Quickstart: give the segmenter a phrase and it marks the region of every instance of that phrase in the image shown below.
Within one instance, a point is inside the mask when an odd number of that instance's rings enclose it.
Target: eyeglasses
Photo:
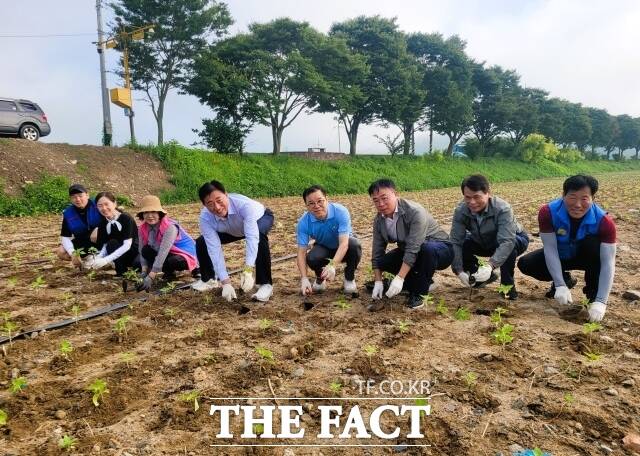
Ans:
[[[323,207],[326,202],[326,200],[324,199],[320,199],[320,200],[313,202],[314,201],[310,201],[306,203],[307,207]]]

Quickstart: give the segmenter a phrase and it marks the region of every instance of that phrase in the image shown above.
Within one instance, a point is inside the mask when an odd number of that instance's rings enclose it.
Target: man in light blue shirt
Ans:
[[[299,220],[297,226],[297,242],[298,248],[297,263],[301,276],[301,293],[305,295],[315,292],[320,292],[326,290],[326,282],[333,280],[336,274],[336,265],[342,262],[346,263],[344,274],[344,292],[348,294],[358,293],[355,281],[355,271],[360,261],[362,254],[360,242],[352,236],[351,219],[348,210],[343,206],[337,203],[330,203],[327,199],[325,189],[317,184],[303,191],[303,199],[308,209]],[[312,286],[307,275],[307,265],[315,272],[316,278]],[[311,239],[315,240],[314,246],[307,252],[308,246]]]
[[[274,220],[273,213],[260,203],[245,196],[237,194],[227,194],[223,184],[213,179],[199,188],[199,196],[204,207],[201,212],[199,222],[202,235],[196,241],[196,253],[200,264],[201,280],[192,286],[199,291],[205,291],[216,287],[215,278],[222,283],[222,297],[229,301],[237,298],[235,291],[226,268],[222,245],[244,239],[246,240],[245,266],[240,278],[240,287],[246,293],[252,292],[255,283],[260,287],[252,298],[266,303],[272,295],[271,257],[267,234],[271,230]]]

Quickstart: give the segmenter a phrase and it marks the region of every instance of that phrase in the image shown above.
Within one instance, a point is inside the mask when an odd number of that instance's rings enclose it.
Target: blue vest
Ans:
[[[103,217],[98,210],[94,201],[89,198],[87,206],[87,221],[89,226],[86,225],[84,219],[78,214],[76,206],[70,205],[63,211],[63,218],[71,232],[76,236],[85,236],[90,233],[93,229],[99,225]]]
[[[601,220],[607,213],[595,203],[592,203],[590,208],[585,214],[576,233],[575,239],[570,239],[570,234],[571,228],[569,215],[561,197],[548,203],[550,209],[554,231],[557,237],[558,251],[560,259],[567,259],[574,258],[577,253],[577,242],[590,235],[598,235]]]

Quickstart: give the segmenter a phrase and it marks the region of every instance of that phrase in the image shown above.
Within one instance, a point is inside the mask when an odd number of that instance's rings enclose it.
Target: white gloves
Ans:
[[[237,299],[236,293],[231,283],[228,283],[223,285],[222,290],[222,297],[228,301],[231,302],[233,299]]]
[[[589,316],[589,320],[592,322],[598,322],[602,321],[606,311],[606,304],[596,301],[591,303],[588,310]]]
[[[458,277],[461,282],[464,286],[469,287],[471,286],[469,280],[469,274],[465,272],[462,272],[458,274]]]
[[[391,298],[395,296],[401,292],[403,287],[404,279],[401,277],[396,275],[393,279],[386,293],[387,298]]]
[[[372,293],[372,299],[381,299],[383,294],[384,288],[383,282],[381,281],[375,281],[374,286]]]
[[[561,287],[556,287],[556,289],[554,297],[558,303],[562,305],[566,305],[573,302],[571,293],[568,287],[564,286],[559,286]]]
[[[250,292],[253,288],[255,284],[255,280],[253,276],[253,270],[246,270],[241,273],[240,280],[240,286],[242,290],[246,293]]]
[[[488,264],[479,267],[476,273],[472,274],[473,279],[474,278],[476,283],[481,283],[487,281],[490,277],[493,269],[490,264],[489,266]]]
[[[98,270],[106,266],[109,262],[109,261],[102,257],[96,257],[92,263],[90,267],[92,268],[90,269]]]
[[[321,279],[329,281],[331,281],[335,278],[336,272],[335,266],[331,265],[326,265],[323,269],[321,273]]]
[[[303,277],[301,280],[300,290],[302,295],[305,296],[312,293],[312,286],[308,278],[309,277]]]

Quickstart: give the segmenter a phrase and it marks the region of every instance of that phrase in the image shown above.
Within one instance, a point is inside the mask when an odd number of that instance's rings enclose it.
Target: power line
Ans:
[[[41,38],[62,37],[66,37],[87,36],[91,36],[95,35],[95,31],[90,33],[65,34],[53,34],[31,35],[0,35],[0,38]]]

